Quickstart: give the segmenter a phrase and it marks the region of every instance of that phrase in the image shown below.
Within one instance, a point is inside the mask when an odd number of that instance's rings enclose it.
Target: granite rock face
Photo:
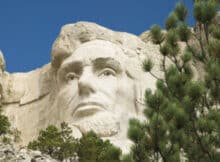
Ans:
[[[127,33],[113,31],[93,23],[85,22],[79,22],[74,24],[70,24],[63,26],[59,35],[52,46],[51,55],[51,63],[32,71],[25,73],[8,73],[4,71],[5,62],[1,53],[0,56],[0,84],[1,100],[4,112],[9,118],[13,126],[21,132],[21,139],[20,146],[24,146],[30,141],[36,138],[40,129],[44,129],[50,124],[58,125],[63,121],[67,122],[73,131],[73,136],[78,137],[90,130],[94,130],[98,135],[104,139],[109,139],[112,143],[121,148],[124,153],[128,152],[132,142],[127,138],[128,120],[131,118],[137,118],[144,121],[143,113],[144,105],[144,92],[146,88],[155,89],[155,78],[142,71],[142,63],[144,59],[151,58],[155,65],[153,71],[156,75],[161,75],[159,66],[160,58],[158,47],[150,42],[144,42],[137,36]]]

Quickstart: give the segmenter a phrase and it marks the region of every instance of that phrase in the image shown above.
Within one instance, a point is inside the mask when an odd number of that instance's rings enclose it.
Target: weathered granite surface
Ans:
[[[150,42],[145,42],[135,35],[123,32],[117,32],[98,25],[94,23],[84,22],[79,22],[74,24],[70,24],[63,26],[59,35],[53,45],[51,52],[51,63],[32,71],[25,73],[9,73],[4,70],[5,63],[2,54],[0,54],[0,84],[1,100],[4,112],[9,118],[13,126],[21,132],[21,139],[20,146],[24,146],[31,140],[36,138],[40,129],[44,129],[50,124],[58,125],[63,121],[67,122],[73,131],[73,136],[78,137],[92,129],[103,139],[108,139],[114,144],[122,149],[125,154],[128,151],[132,143],[127,137],[128,121],[131,118],[136,118],[143,119],[144,99],[144,92],[146,88],[155,89],[155,79],[149,74],[142,71],[142,63],[144,59],[149,58],[153,60],[155,65],[153,71],[156,75],[161,75],[159,64],[160,58],[158,47]]]

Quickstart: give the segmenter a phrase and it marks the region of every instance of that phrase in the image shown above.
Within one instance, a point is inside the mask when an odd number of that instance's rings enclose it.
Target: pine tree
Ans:
[[[5,115],[1,114],[1,110],[0,111],[0,136],[4,135],[10,132],[10,123],[8,119]],[[0,108],[1,109],[1,106]]]
[[[29,149],[38,150],[39,150],[43,153],[47,154],[56,159],[61,160],[61,161],[70,157],[74,157],[76,152],[77,142],[71,135],[71,130],[66,123],[61,123],[61,130],[60,130],[56,127],[54,125],[50,125],[45,129],[47,130],[41,130],[37,139],[29,143],[28,146]]]
[[[144,113],[149,122],[141,123],[140,121],[132,119],[130,122],[130,127],[128,133],[129,138],[134,142],[131,153],[132,159],[136,162],[158,161],[171,162],[178,162],[184,157],[189,161],[202,162],[215,162],[220,161],[220,69],[220,27],[218,23],[215,23],[215,17],[217,13],[219,5],[219,1],[213,0],[195,0],[193,13],[196,21],[196,27],[194,32],[186,23],[187,9],[182,2],[177,4],[175,9],[168,17],[165,23],[166,29],[166,33],[162,32],[161,28],[157,25],[152,26],[150,32],[153,43],[158,44],[162,56],[161,67],[164,74],[163,78],[156,77],[151,71],[153,64],[150,60],[146,60],[143,64],[144,71],[151,73],[157,80],[157,88],[154,93],[150,90],[146,90],[145,95],[145,101],[146,107]],[[195,80],[192,68],[193,64],[200,65],[201,70],[205,75],[199,74],[200,78]],[[182,51],[179,42],[185,42],[186,48]],[[167,60],[173,63],[167,66]]]
[[[120,162],[121,150],[110,143],[110,141],[104,141],[99,137],[92,131],[91,131],[86,134],[80,139],[78,149],[77,154],[79,157],[79,162]]]
[[[79,162],[120,162],[121,152],[121,150],[110,143],[110,141],[104,141],[93,132],[92,131],[85,134],[79,139],[75,139],[71,136],[72,132],[71,127],[70,129],[66,123],[61,123],[61,130],[60,130],[55,126],[53,125],[49,125],[45,130],[41,130],[37,139],[33,141],[28,144],[28,148],[34,150],[38,150],[42,152],[43,153],[50,155],[52,158],[57,159],[62,161],[69,158],[79,158]]]
[[[11,125],[8,119],[8,117],[2,114],[2,108],[1,97],[0,99],[0,136],[4,136],[9,133],[10,133],[10,127]],[[9,140],[6,138],[7,137],[3,138],[3,142],[5,140]]]

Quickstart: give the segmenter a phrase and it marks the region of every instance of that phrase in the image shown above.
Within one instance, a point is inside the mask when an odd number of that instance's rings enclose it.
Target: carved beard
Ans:
[[[109,137],[114,135],[118,133],[120,129],[120,124],[116,117],[112,113],[108,112],[104,111],[106,112],[98,112],[91,116],[85,117],[76,121],[70,124],[76,127],[80,130],[82,134],[84,134],[92,130],[99,136],[102,137]]]

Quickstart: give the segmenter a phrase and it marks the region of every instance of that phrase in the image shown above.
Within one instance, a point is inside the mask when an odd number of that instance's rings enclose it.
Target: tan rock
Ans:
[[[72,129],[74,137],[80,137],[82,133],[85,133],[90,130],[94,130],[98,135],[104,139],[108,139],[117,146],[121,147],[124,153],[128,152],[132,142],[127,138],[128,120],[134,118],[144,119],[143,114],[144,105],[143,104],[144,92],[146,88],[150,88],[154,91],[156,79],[142,70],[142,61],[149,58],[153,60],[155,64],[153,71],[156,75],[162,75],[159,67],[160,57],[158,47],[150,42],[146,43],[136,36],[128,33],[120,32],[116,32],[93,23],[85,22],[80,22],[75,24],[69,24],[62,27],[60,34],[54,43],[51,51],[51,64],[46,65],[41,68],[25,73],[14,73],[10,74],[5,72],[2,76],[3,79],[2,84],[2,99],[4,112],[9,118],[14,127],[21,131],[22,146],[37,137],[39,130],[45,128],[50,124],[58,125],[64,121],[68,123]]]

